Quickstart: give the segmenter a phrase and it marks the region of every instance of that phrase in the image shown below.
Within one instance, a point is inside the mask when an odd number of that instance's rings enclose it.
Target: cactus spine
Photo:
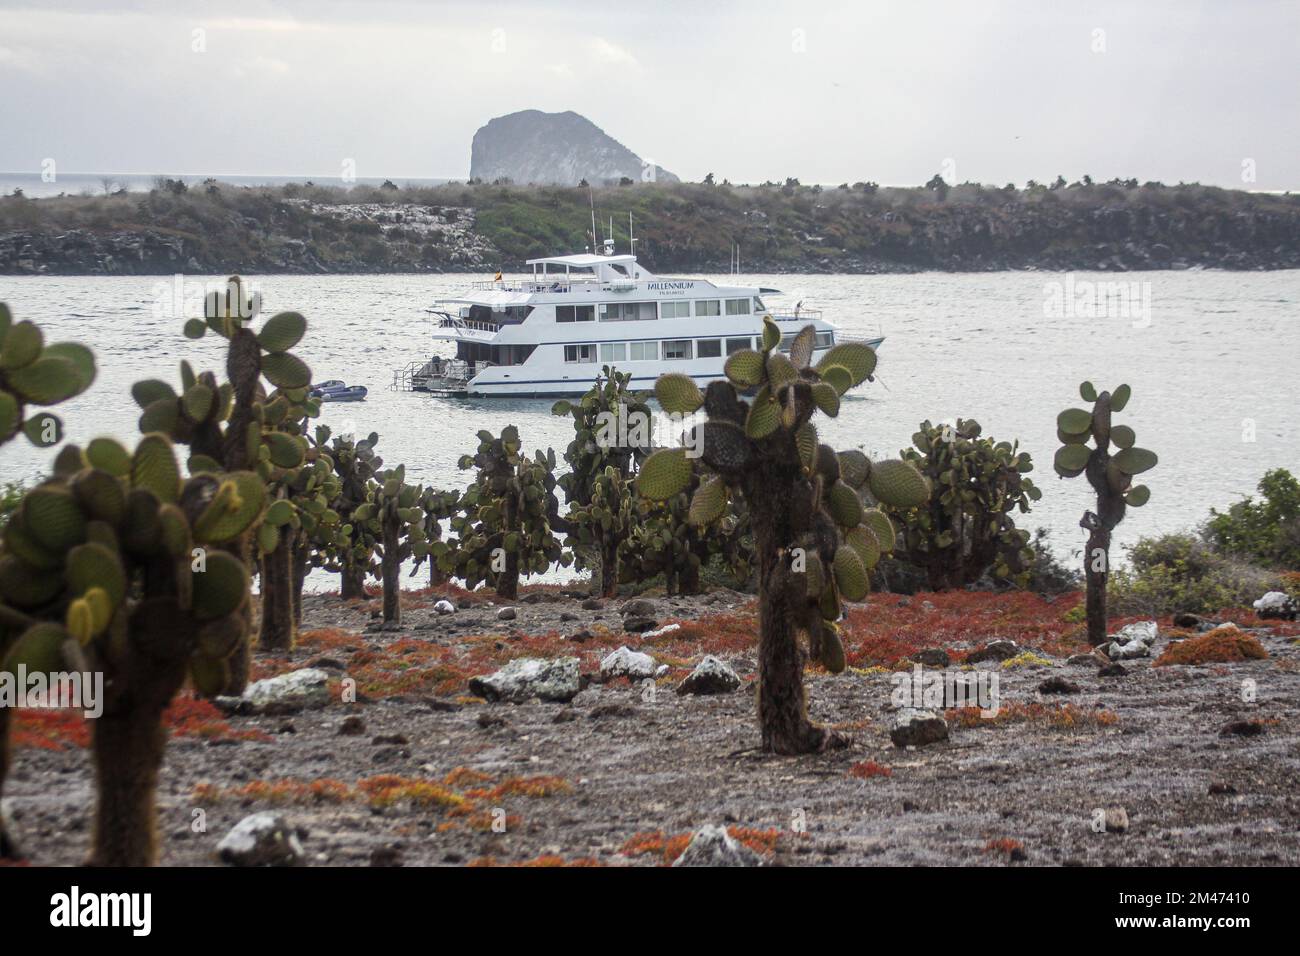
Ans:
[[[1107,641],[1107,587],[1111,536],[1114,529],[1125,516],[1128,506],[1140,507],[1150,499],[1148,486],[1131,484],[1133,477],[1154,467],[1159,462],[1155,453],[1135,446],[1136,435],[1131,427],[1112,424],[1112,415],[1126,408],[1131,392],[1129,385],[1121,385],[1113,392],[1103,391],[1099,394],[1091,382],[1083,382],[1079,388],[1082,400],[1093,403],[1092,411],[1073,407],[1061,412],[1057,419],[1058,437],[1064,444],[1055,453],[1054,468],[1063,479],[1085,474],[1096,495],[1097,509],[1086,511],[1079,525],[1089,532],[1085,560],[1087,630],[1089,643],[1097,647]],[[1112,444],[1118,449],[1112,456]]]

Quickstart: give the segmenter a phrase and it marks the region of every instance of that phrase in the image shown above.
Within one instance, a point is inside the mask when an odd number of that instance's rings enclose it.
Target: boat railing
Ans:
[[[778,322],[794,322],[821,321],[822,317],[822,310],[800,309],[786,312],[778,311],[771,311],[767,313],[771,315],[774,320]]]
[[[476,291],[501,291],[531,293],[567,293],[573,291],[574,286],[588,286],[600,284],[601,280],[594,278],[580,278],[557,276],[544,279],[527,278],[523,279],[481,280],[473,283],[472,288]]]
[[[439,328],[450,328],[494,334],[500,331],[501,326],[497,323],[462,318],[454,316],[447,316],[438,321]]]

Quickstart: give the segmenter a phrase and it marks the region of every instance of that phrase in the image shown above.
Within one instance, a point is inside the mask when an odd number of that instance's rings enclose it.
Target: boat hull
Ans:
[[[413,382],[413,389],[443,397],[492,398],[554,398],[578,396],[587,393],[605,363],[595,362],[557,367],[553,365],[532,367],[531,363],[518,366],[492,366],[465,382],[445,383],[434,376]],[[725,357],[667,362],[663,361],[645,362],[608,363],[621,372],[631,372],[630,384],[633,389],[650,391],[660,375],[674,372],[689,375],[702,389],[713,381],[725,379]],[[867,340],[866,344],[877,348],[883,338]],[[828,350],[814,351],[814,363]]]

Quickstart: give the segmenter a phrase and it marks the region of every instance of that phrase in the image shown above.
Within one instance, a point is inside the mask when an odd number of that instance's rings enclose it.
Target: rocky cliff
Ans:
[[[488,182],[504,180],[519,184],[548,184],[575,185],[585,179],[593,185],[614,184],[625,178],[634,181],[679,182],[677,176],[639,157],[587,119],[574,112],[546,113],[535,110],[525,110],[492,119],[474,134],[471,151],[471,178]]]

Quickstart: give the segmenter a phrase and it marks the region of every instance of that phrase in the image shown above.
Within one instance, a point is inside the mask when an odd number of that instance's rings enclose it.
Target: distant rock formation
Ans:
[[[624,177],[638,183],[650,178],[644,174],[645,162],[586,118],[574,112],[546,113],[536,110],[525,110],[492,119],[473,136],[470,177],[488,182],[504,179],[519,184],[551,184],[574,185],[585,179],[593,185],[617,183]],[[655,164],[653,180],[662,183],[680,181],[676,176]]]

